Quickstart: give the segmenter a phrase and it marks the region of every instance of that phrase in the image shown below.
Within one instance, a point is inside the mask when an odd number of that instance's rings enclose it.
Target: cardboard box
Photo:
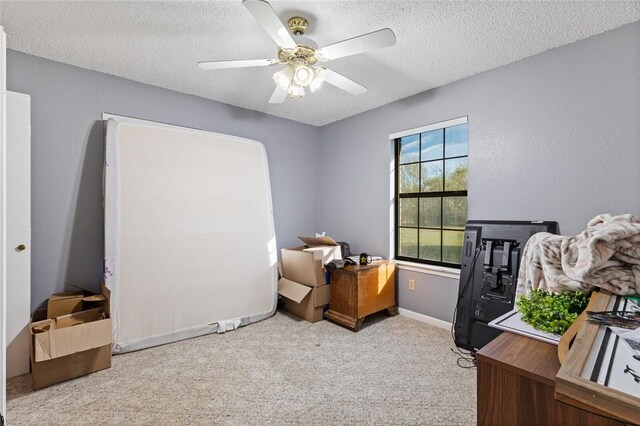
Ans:
[[[111,354],[112,350],[111,343],[97,348],[46,361],[36,363],[32,362],[32,386],[34,390],[39,389],[108,368],[111,366]]]
[[[330,301],[331,294],[329,285],[317,287],[311,287],[283,278],[278,281],[278,292],[284,299],[284,310],[291,313],[312,323],[320,321],[323,319],[324,308]]]
[[[304,251],[304,247],[294,247],[292,248],[286,248],[281,250],[282,264],[282,277],[311,287],[316,287],[326,285],[326,279],[323,268],[322,252],[311,251],[313,252]]]
[[[310,237],[298,236],[299,239],[305,243],[305,247],[302,251],[311,251],[322,252],[323,258],[323,265],[328,263],[332,260],[342,258],[341,248],[338,243],[329,237]]]
[[[328,237],[297,237],[308,245],[304,246],[281,249],[282,265],[282,277],[308,286],[317,287],[328,284],[324,269],[324,265],[332,260],[342,258],[340,246],[332,239]]]
[[[85,295],[84,291],[79,290],[72,292],[52,294],[47,303],[47,318],[53,318],[82,310],[82,300]]]
[[[74,297],[57,299],[58,300],[68,300],[63,304],[71,311],[59,316],[38,321],[36,316],[30,326],[30,354],[33,388],[37,389],[94,372],[111,366],[112,331],[109,307],[110,291],[101,285],[101,295],[82,292],[82,297],[75,297],[80,300],[82,306],[90,309],[75,311],[78,303],[68,301]],[[55,310],[64,305],[56,303]]]
[[[46,318],[50,319],[84,310],[87,310],[96,307],[101,307],[105,300],[105,297],[101,294],[96,294],[87,290],[79,289],[77,291],[53,294],[47,302],[47,314]]]

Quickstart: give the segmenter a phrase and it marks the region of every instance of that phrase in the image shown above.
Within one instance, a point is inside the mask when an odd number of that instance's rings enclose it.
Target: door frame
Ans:
[[[6,223],[5,219],[6,201],[6,179],[5,175],[6,171],[6,62],[6,35],[1,25],[0,28],[0,260],[0,308],[1,312],[0,317],[0,414],[4,420],[6,416],[6,322],[5,318],[6,312],[6,290],[5,286],[6,276]]]

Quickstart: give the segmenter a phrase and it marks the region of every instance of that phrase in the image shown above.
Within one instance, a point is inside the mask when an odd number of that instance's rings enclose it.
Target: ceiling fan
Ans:
[[[366,92],[367,88],[340,74],[318,65],[318,63],[353,55],[376,49],[394,45],[396,41],[394,32],[387,28],[345,40],[320,48],[312,40],[301,37],[309,27],[306,18],[294,17],[288,20],[289,31],[282,23],[269,3],[263,0],[243,0],[242,3],[279,47],[277,58],[248,60],[235,60],[199,62],[198,65],[201,69],[206,70],[284,65],[284,67],[273,75],[276,87],[269,101],[271,103],[283,103],[287,96],[300,98],[304,96],[307,88],[312,92],[318,89],[324,81],[353,95],[360,95]],[[292,34],[296,36],[299,43],[294,40]]]

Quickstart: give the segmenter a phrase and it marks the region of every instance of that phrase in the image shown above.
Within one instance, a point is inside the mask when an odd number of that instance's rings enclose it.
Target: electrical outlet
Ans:
[[[411,279],[408,282],[408,289],[411,291],[415,291],[416,287],[415,286],[415,280]]]

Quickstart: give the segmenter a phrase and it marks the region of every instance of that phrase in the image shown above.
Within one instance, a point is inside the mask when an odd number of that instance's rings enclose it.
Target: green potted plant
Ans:
[[[534,290],[527,296],[523,295],[519,297],[516,303],[518,309],[522,316],[522,320],[533,327],[540,330],[561,335],[565,333],[586,307],[588,303],[590,295],[582,292],[554,293],[543,290]]]

